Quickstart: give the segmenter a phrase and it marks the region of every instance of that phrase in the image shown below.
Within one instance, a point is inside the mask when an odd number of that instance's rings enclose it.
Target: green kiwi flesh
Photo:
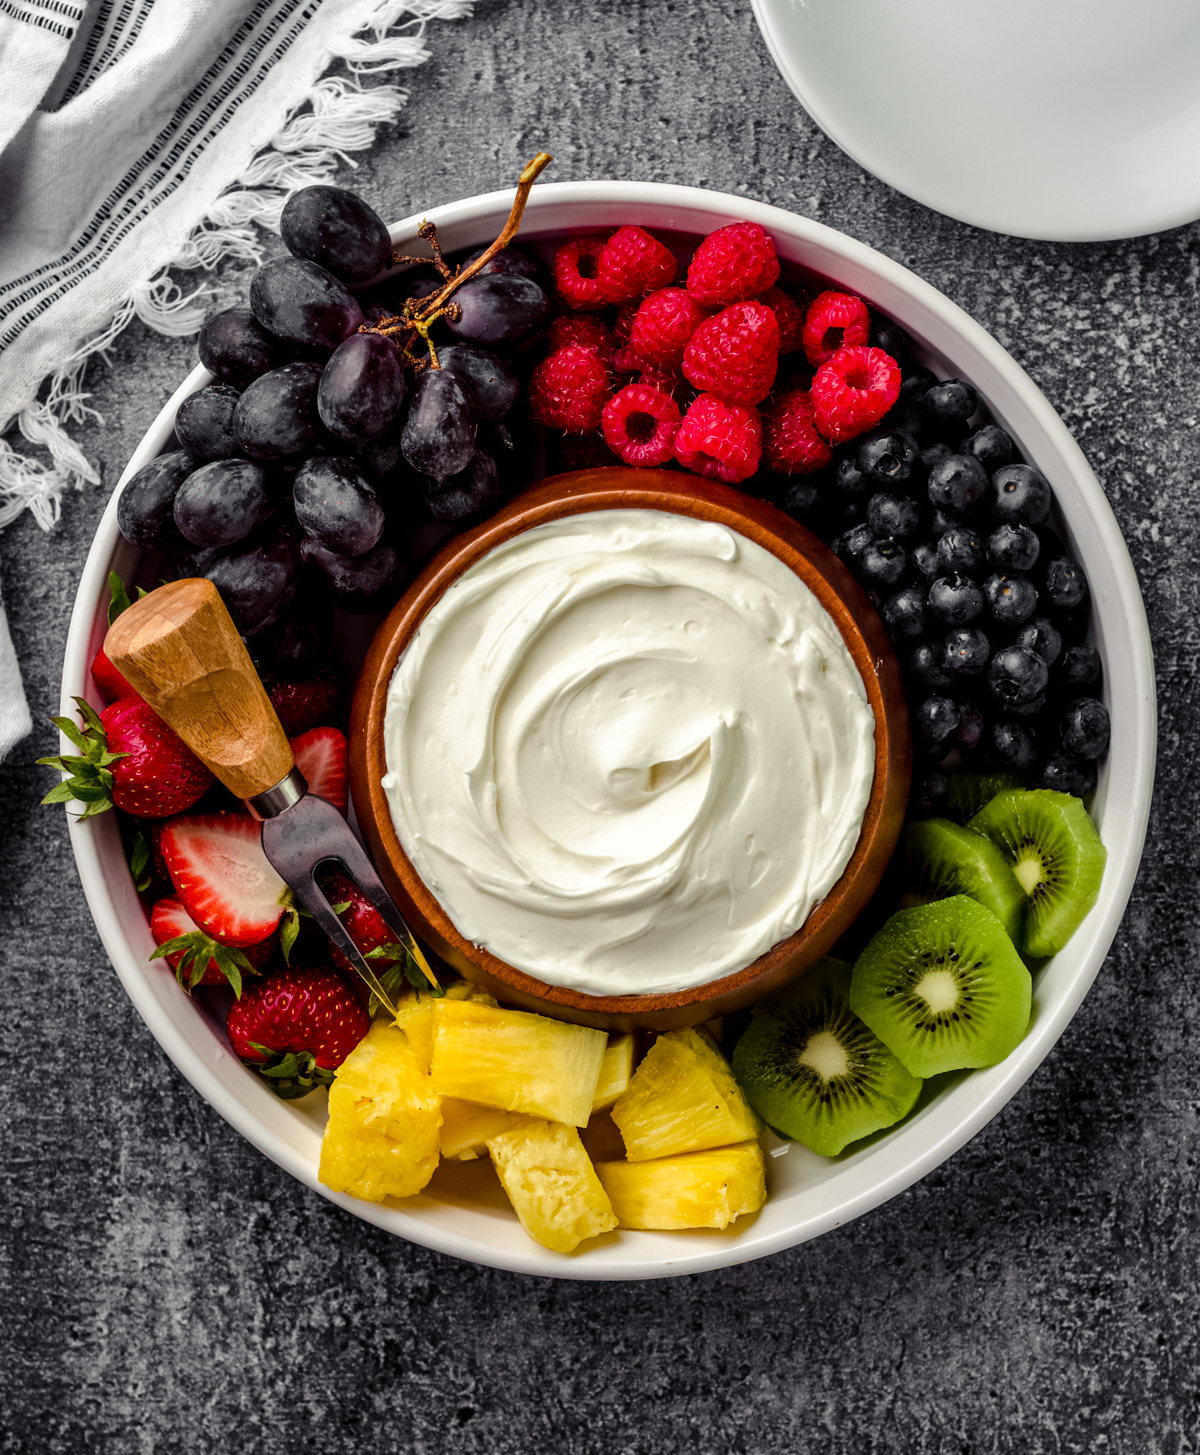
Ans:
[[[996,1064],[1019,1043],[1029,1024],[1032,978],[996,916],[974,899],[961,895],[896,913],[870,942],[854,967],[849,999],[851,1009],[916,1077],[925,1078],[949,1071]]]
[[[910,822],[905,831],[905,847],[908,871],[908,890],[900,905],[904,908],[965,894],[993,911],[1011,940],[1021,943],[1027,899],[1003,853],[988,837],[940,818]]]
[[[963,770],[951,773],[948,781],[947,814],[955,823],[964,824],[1000,792],[1029,788],[1029,780],[1018,774],[1002,771],[983,772]]]
[[[896,1123],[913,1108],[922,1085],[851,1011],[847,1000],[853,967],[845,962],[828,959],[816,963],[785,991],[756,1007],[750,1024],[735,1045],[731,1069],[752,1106],[779,1134],[800,1142],[822,1156],[836,1156],[848,1144]]]
[[[1041,959],[1063,948],[1097,900],[1106,860],[1106,850],[1080,798],[1046,789],[1000,793],[968,821],[967,828],[988,837],[1006,858],[1028,900],[1023,943],[1024,953]]]

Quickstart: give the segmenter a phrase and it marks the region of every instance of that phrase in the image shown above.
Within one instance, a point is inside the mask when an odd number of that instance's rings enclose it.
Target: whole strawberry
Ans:
[[[226,1028],[233,1048],[242,1061],[264,1077],[275,1093],[286,1100],[301,1097],[319,1085],[330,1085],[335,1071],[364,1036],[371,1025],[367,1012],[350,984],[337,972],[328,968],[300,970],[286,968],[247,989],[229,1009]]]
[[[99,715],[83,698],[76,698],[83,726],[63,717],[53,718],[54,723],[81,751],[81,756],[65,755],[37,760],[71,775],[42,799],[45,804],[75,799],[85,804],[83,818],[90,818],[114,805],[139,818],[164,818],[191,808],[213,783],[213,775],[144,700],[133,696],[115,702]]]
[[[280,680],[270,684],[268,694],[286,734],[290,737],[295,737],[321,726],[336,726],[345,715],[346,690],[343,683],[335,677],[321,677],[297,681]]]

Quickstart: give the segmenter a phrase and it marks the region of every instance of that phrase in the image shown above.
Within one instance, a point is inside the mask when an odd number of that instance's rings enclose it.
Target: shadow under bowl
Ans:
[[[899,667],[883,624],[863,590],[829,548],[775,507],[731,487],[677,472],[606,466],[554,477],[524,492],[491,519],[456,538],[425,567],[376,632],[359,677],[351,713],[350,778],[356,814],[382,876],[414,932],[459,973],[503,1002],[562,1019],[609,1030],[670,1030],[729,1014],[781,988],[831,949],[866,907],[894,851],[908,803],[912,752],[908,716]],[[672,512],[724,525],[774,554],[808,585],[838,627],[864,684],[875,719],[874,778],[857,845],[844,873],[799,929],[740,970],[703,985],[663,994],[598,996],[548,984],[512,966],[464,938],[413,867],[398,838],[382,783],[385,772],[384,721],[388,689],[399,659],[425,616],[452,583],[495,547],[536,526],[571,515],[616,509],[642,509]]]

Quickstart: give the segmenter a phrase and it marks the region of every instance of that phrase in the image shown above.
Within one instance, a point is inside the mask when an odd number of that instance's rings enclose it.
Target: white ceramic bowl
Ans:
[[[1094,813],[1109,855],[1101,899],[1070,943],[1036,977],[1033,1023],[1021,1045],[1000,1065],[949,1079],[901,1126],[836,1159],[823,1159],[797,1145],[778,1145],[769,1160],[770,1199],[761,1213],[723,1233],[621,1232],[569,1257],[534,1245],[499,1201],[480,1206],[450,1192],[381,1206],[330,1193],[316,1177],[324,1104],[319,1094],[298,1104],[281,1102],[231,1054],[222,1026],[183,994],[162,962],[147,961],[154,944],[127,870],[113,814],[71,826],[71,838],[84,890],[106,949],[128,993],[154,1036],[187,1079],[247,1139],[312,1190],[394,1234],[458,1257],[523,1273],[597,1280],[652,1278],[698,1272],[754,1259],[805,1241],[876,1207],[943,1162],[1006,1104],[1053,1046],[1091,985],[1120,923],[1138,867],[1148,817],[1155,758],[1154,688],[1150,640],[1139,588],[1116,521],[1084,457],[1040,391],[1000,346],[956,306],[904,268],[845,236],[793,214],[744,199],[678,186],[614,182],[538,185],[531,195],[520,240],[628,223],[700,236],[738,218],[758,221],[774,238],[781,258],[835,280],[893,317],[919,341],[936,372],[970,379],[1021,449],[1050,478],[1073,550],[1087,569],[1112,725],[1112,743],[1095,796]],[[117,533],[115,493],[100,524],[83,573],[68,635],[63,680],[63,713],[72,712],[72,696],[90,694],[89,664],[104,635],[108,571],[130,575],[137,556]],[[481,245],[495,237],[507,214],[512,193],[502,191],[429,212],[447,249]],[[123,480],[160,452],[171,433],[177,404],[211,377],[197,367],[169,401],[128,464]],[[392,228],[395,242],[412,242],[420,215]]]

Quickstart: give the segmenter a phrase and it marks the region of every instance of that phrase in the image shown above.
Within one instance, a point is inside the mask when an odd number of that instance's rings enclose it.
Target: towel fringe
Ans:
[[[67,426],[92,418],[103,423],[82,386],[89,360],[107,349],[135,317],[160,334],[177,337],[195,333],[203,323],[212,289],[204,284],[186,294],[168,270],[212,270],[226,257],[260,263],[264,252],[254,226],[277,232],[282,209],[289,195],[303,187],[332,180],[340,164],[356,165],[349,153],[369,149],[379,126],[392,120],[407,102],[409,92],[397,85],[362,86],[361,78],[420,65],[430,57],[424,37],[429,20],[459,20],[472,14],[472,0],[380,0],[367,20],[329,46],[331,56],[342,61],[350,75],[317,79],[284,126],[213,205],[161,270],[134,287],[103,329],[78,347],[51,376],[45,396],[19,410],[12,421],[26,440],[50,453],[50,464],[23,455],[0,437],[0,530],[28,509],[43,531],[59,524],[63,491],[100,483],[100,474],[69,436]]]

